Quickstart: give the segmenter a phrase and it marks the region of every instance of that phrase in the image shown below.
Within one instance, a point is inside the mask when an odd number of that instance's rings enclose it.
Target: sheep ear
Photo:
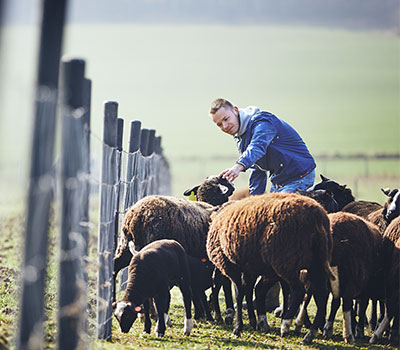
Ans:
[[[226,194],[229,190],[230,189],[226,186],[220,184],[218,185],[220,189],[222,194]]]
[[[390,193],[390,189],[388,188],[381,188],[381,191],[387,196],[389,196]]]
[[[321,180],[324,181],[329,181],[329,179],[324,176],[325,175],[320,174]]]
[[[183,194],[185,196],[189,196],[193,193],[192,192],[196,195],[199,187],[201,186],[199,185],[197,186],[196,186],[191,189],[187,189]]]

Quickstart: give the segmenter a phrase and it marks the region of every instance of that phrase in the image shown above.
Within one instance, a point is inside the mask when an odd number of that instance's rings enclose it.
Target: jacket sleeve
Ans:
[[[249,191],[250,195],[264,194],[265,192],[267,180],[267,173],[255,167],[251,169],[251,170],[249,178]]]
[[[240,157],[237,162],[245,167],[245,170],[249,168],[253,165],[262,157],[266,154],[267,148],[276,135],[277,132],[276,129],[271,122],[262,120],[255,123],[253,127],[251,139],[249,144]]]

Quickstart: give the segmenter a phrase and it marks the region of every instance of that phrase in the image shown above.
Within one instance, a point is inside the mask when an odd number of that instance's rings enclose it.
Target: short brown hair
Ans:
[[[234,107],[231,102],[223,98],[218,98],[212,102],[210,109],[210,114],[215,114],[219,109],[223,107],[225,108],[229,107],[229,108],[233,109]]]

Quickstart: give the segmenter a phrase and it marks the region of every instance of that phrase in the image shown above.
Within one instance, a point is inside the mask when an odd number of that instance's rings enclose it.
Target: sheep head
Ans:
[[[113,308],[113,312],[118,322],[123,333],[128,333],[130,329],[135,321],[139,312],[142,312],[142,307],[133,305],[131,302],[119,301],[112,304]]]
[[[214,206],[220,205],[228,201],[229,196],[233,193],[235,188],[232,183],[225,179],[217,176],[210,176],[201,184],[185,191],[184,194],[186,196],[190,196],[192,192],[196,195],[198,201],[203,201],[208,203]]]
[[[296,193],[312,198],[322,205],[323,208],[329,213],[337,212],[339,210],[339,206],[333,195],[330,191],[319,189],[321,190],[316,189],[318,190],[306,191],[300,190],[296,190]]]
[[[346,185],[341,185],[335,181],[330,179],[320,174],[322,180],[320,183],[316,184],[306,191],[321,190],[326,190],[330,191],[333,195],[339,206],[339,211],[347,204],[355,200],[354,196],[352,195],[352,191],[348,188],[346,188]]]
[[[394,190],[386,189],[381,189],[384,194],[388,196],[388,200],[385,204],[382,214],[383,214],[387,222],[389,223],[395,218],[400,215],[400,193],[399,189],[392,189]]]

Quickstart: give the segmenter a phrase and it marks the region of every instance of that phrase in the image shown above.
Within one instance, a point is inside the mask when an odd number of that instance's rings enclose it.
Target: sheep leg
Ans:
[[[236,318],[232,335],[235,337],[240,337],[240,334],[243,328],[243,318],[242,312],[243,300],[245,293],[243,286],[242,279],[242,275],[241,271],[237,267],[237,266],[231,263],[227,262],[225,268],[225,272],[229,277],[233,283],[235,291],[237,308],[236,306]]]
[[[323,337],[327,338],[328,339],[332,337],[333,333],[333,326],[336,315],[337,312],[340,306],[341,300],[340,298],[333,298],[331,302],[331,306],[330,313],[328,319],[323,328]]]
[[[158,294],[154,297],[155,301],[156,308],[158,316],[157,321],[155,332],[157,337],[162,337],[164,336],[166,327],[164,314],[167,313],[168,305],[168,300],[170,300],[169,293],[170,295],[169,288],[167,287],[163,287],[165,288],[162,288],[159,294]]]
[[[269,332],[270,328],[267,320],[266,311],[265,301],[266,295],[271,287],[276,283],[276,280],[268,280],[266,283],[262,278],[257,284],[255,290],[255,296],[257,311],[258,319],[257,330],[265,332]]]
[[[364,297],[358,301],[358,313],[359,317],[358,322],[355,329],[355,338],[363,338],[364,336],[364,328],[366,316],[365,315],[368,304],[368,298]]]
[[[148,299],[147,298],[144,302],[144,317],[145,315],[144,324],[144,332],[150,334],[151,330],[151,326],[150,311],[150,300]]]
[[[397,313],[394,317],[394,318],[390,334],[389,338],[392,344],[399,344],[399,340],[400,322],[400,315],[398,314]],[[397,309],[398,311],[398,306]]]
[[[307,308],[311,300],[313,294],[310,289],[309,289],[306,294],[305,298],[301,306],[300,311],[295,321],[295,332],[300,333],[301,329],[304,324],[308,328],[310,328],[311,323],[310,322],[307,311]]]
[[[189,336],[193,328],[193,322],[191,312],[191,308],[192,294],[190,285],[189,280],[190,282],[190,278],[183,278],[180,283],[179,287],[181,291],[184,303],[185,312],[184,331],[184,335]]]
[[[372,337],[370,338],[369,342],[370,344],[374,344],[376,343],[381,339],[384,332],[389,325],[390,323],[390,319],[388,315],[387,309],[387,305],[385,311],[385,315],[382,321],[374,332]]]
[[[244,274],[243,278],[244,282],[243,289],[244,287],[246,297],[247,307],[249,319],[250,326],[255,330],[256,330],[257,323],[256,318],[254,311],[253,298],[253,291],[255,283],[257,277],[248,274]]]
[[[224,292],[226,308],[225,315],[226,313],[225,320],[225,324],[230,325],[233,323],[234,313],[234,306],[232,292],[232,284],[230,279],[224,276],[221,276],[222,285]]]
[[[375,327],[376,329],[377,321],[377,301],[376,299],[372,299],[371,302],[371,308],[369,322],[368,321],[369,325],[371,331],[374,331]]]
[[[216,322],[221,323],[223,322],[220,309],[218,295],[220,290],[222,286],[222,277],[223,277],[220,272],[216,267],[214,270],[213,277],[213,281],[211,297],[215,314]]]
[[[303,299],[305,294],[305,290],[303,285],[298,278],[297,280],[294,280],[290,285],[291,288],[289,305],[288,309],[284,311],[282,318],[281,329],[281,335],[282,337],[286,336],[289,332],[290,327],[294,317],[297,312],[300,305]]]
[[[389,325],[390,321],[386,315],[385,314],[384,318],[375,331],[369,342],[370,344],[374,344],[378,342],[382,337],[383,333],[388,325]]]
[[[243,330],[242,307],[243,306],[244,290],[241,279],[240,277],[239,279],[233,280],[235,290],[236,298],[237,309],[236,312],[236,318],[234,327],[233,332],[233,336],[238,337],[240,337],[241,331]]]
[[[287,282],[281,279],[280,282],[281,287],[283,296],[283,300],[281,305],[277,308],[274,311],[275,318],[276,317],[282,317],[284,313],[288,309],[289,305],[290,287],[287,283]]]
[[[204,309],[202,304],[201,301],[200,293],[197,291],[194,290],[192,291],[193,295],[193,303],[195,311],[194,314],[194,319],[196,320],[200,320],[203,316],[204,318]]]
[[[352,331],[352,318],[351,314],[353,305],[353,301],[351,297],[346,295],[343,298],[342,310],[343,312],[343,338],[346,344],[347,343],[354,343],[355,339],[353,334]]]
[[[206,294],[205,295],[204,291],[203,291],[199,293],[199,299],[202,306],[204,310],[206,318],[207,321],[211,322],[215,321],[214,320],[211,314],[209,306],[207,300]]]

